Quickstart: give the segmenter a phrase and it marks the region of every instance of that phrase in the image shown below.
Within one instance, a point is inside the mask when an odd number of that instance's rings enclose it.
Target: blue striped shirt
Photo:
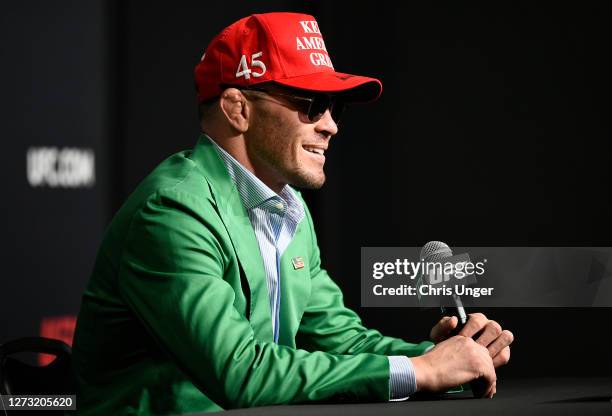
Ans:
[[[274,341],[278,343],[280,307],[280,258],[294,236],[297,226],[304,217],[305,213],[302,203],[290,186],[285,185],[278,195],[215,142],[207,136],[214,145],[225,165],[231,178],[235,184],[253,227],[263,261],[266,275],[270,307],[272,315],[272,326]],[[416,379],[411,360],[404,356],[389,356],[390,380],[389,378],[390,400],[403,400],[416,391]]]

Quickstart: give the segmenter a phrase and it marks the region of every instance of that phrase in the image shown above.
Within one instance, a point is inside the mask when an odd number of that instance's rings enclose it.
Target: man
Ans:
[[[318,188],[324,184],[325,151],[338,130],[339,115],[345,102],[375,100],[383,90],[379,80],[335,72],[314,17],[290,13],[271,13],[247,17],[226,28],[210,44],[195,72],[203,133],[193,151],[182,152],[165,160],[142,182],[114,218],[105,236],[83,301],[74,342],[74,362],[78,388],[77,404],[82,414],[169,414],[345,398],[352,400],[379,401],[402,399],[417,391],[441,391],[478,378],[485,381],[484,397],[495,395],[495,368],[508,362],[512,335],[480,314],[472,315],[461,335],[445,339],[458,322],[445,317],[431,331],[432,340],[414,344],[364,328],[358,316],[344,306],[341,291],[323,269],[311,217],[299,192],[291,187]],[[480,332],[476,342],[469,337]]]

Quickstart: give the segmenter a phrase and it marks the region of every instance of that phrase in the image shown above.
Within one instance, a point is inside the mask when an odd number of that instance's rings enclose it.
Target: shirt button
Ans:
[[[274,206],[279,210],[283,210],[284,209],[284,205],[282,203],[278,203]]]

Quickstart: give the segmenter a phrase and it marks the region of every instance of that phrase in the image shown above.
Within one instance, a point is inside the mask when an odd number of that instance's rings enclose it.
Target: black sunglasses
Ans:
[[[292,93],[276,91],[258,87],[235,87],[243,90],[261,92],[273,96],[279,96],[287,98],[295,106],[297,110],[306,115],[311,122],[318,122],[329,108],[332,119],[339,125],[340,118],[345,107],[344,101],[336,96],[323,93],[313,93],[309,96],[293,94]]]

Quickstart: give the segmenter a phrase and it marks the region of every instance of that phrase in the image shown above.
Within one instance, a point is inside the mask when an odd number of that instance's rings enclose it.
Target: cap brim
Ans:
[[[289,78],[273,80],[277,83],[289,87],[311,91],[331,93],[342,95],[347,102],[367,102],[376,100],[382,94],[382,84],[378,79],[337,72],[318,72]]]

